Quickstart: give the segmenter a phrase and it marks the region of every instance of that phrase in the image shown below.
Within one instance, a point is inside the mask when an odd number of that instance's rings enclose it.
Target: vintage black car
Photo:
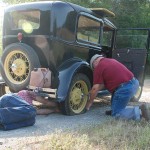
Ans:
[[[142,90],[144,74],[144,67],[147,55],[147,50],[144,48],[136,50],[131,47],[125,48],[115,49],[116,31],[117,29],[113,23],[109,21],[107,17],[113,17],[114,13],[106,9],[102,8],[89,9],[71,3],[56,1],[51,1],[47,2],[40,2],[28,3],[11,6],[5,9],[3,25],[3,54],[1,60],[1,74],[4,80],[11,90],[16,92],[24,88],[28,85],[31,72],[34,68],[42,67],[49,68],[52,72],[52,82],[51,89],[56,89],[56,101],[60,102],[63,113],[69,115],[79,114],[84,112],[88,97],[88,92],[92,85],[92,71],[89,64],[90,58],[95,54],[103,54],[107,57],[114,57],[126,65],[129,69],[133,71],[135,75],[140,81],[141,85],[140,90],[139,98]],[[149,29],[145,31],[149,33]],[[132,57],[136,54],[136,58]]]

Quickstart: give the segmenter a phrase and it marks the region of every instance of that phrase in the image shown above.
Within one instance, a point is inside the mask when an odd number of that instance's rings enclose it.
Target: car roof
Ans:
[[[5,12],[18,11],[16,10],[20,11],[18,10],[34,9],[45,10],[49,10],[51,6],[55,3],[59,4],[62,5],[60,4],[65,4],[73,8],[76,12],[80,12],[80,11],[89,13],[93,15],[97,15],[98,18],[98,16],[100,17],[109,16],[109,17],[114,15],[113,13],[108,10],[104,8],[86,8],[72,3],[59,1],[42,1],[38,2],[32,2],[17,4],[9,6],[5,9]]]
[[[5,8],[5,12],[17,11],[21,10],[32,9],[37,9],[41,10],[45,9],[49,10],[52,5],[53,1],[48,1],[50,2],[43,1],[45,2],[34,2],[24,3],[12,5]]]
[[[31,2],[19,4],[14,5],[10,6],[9,6],[5,9],[5,13],[15,11],[19,11],[26,10],[35,9],[43,11],[50,11],[50,10],[54,4],[56,7],[56,5],[60,6],[58,8],[54,7],[59,10],[61,7],[63,10],[64,5],[69,8],[69,7],[74,9],[74,11],[78,12],[76,13],[84,12],[89,14],[98,18],[103,18],[103,21],[110,26],[115,29],[116,29],[115,25],[114,25],[107,19],[106,18],[106,17],[110,17],[114,16],[114,13],[104,8],[87,8],[80,6],[79,5],[67,2],[57,1],[42,1],[38,2]]]

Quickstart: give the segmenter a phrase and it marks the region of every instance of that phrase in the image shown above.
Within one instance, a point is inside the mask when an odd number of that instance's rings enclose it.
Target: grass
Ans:
[[[85,130],[84,131],[83,133],[87,133],[88,137],[90,137],[89,140],[90,144],[91,142],[93,146],[93,150],[95,149],[108,150],[115,149],[124,150],[128,149],[126,150],[132,149],[130,150],[146,149],[150,149],[150,123],[148,123],[144,121],[139,122],[131,121],[125,121],[110,119],[102,125],[93,127],[88,130],[89,131]]]
[[[93,125],[89,127],[83,127],[78,130],[79,131],[73,132],[67,132],[57,131],[41,139],[37,137],[34,141],[28,143],[24,143],[19,149],[32,149],[41,150],[39,149],[46,150],[113,150],[149,150],[150,148],[150,123],[143,120],[138,122],[134,121],[132,121],[116,120],[110,117],[108,117],[104,123],[100,125]]]

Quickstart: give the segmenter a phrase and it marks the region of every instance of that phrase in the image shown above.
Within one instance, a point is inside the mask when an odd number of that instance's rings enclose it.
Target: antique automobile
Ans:
[[[114,57],[128,66],[135,74],[140,81],[141,85],[140,90],[140,94],[138,94],[138,100],[142,91],[144,72],[144,67],[147,55],[147,49],[142,49],[134,50],[131,48],[115,49],[116,37],[116,28],[111,21],[108,20],[108,17],[115,17],[114,13],[104,8],[94,8],[89,9],[71,3],[56,1],[49,1],[47,2],[37,2],[14,5],[6,8],[4,13],[3,28],[3,54],[2,54],[0,67],[2,76],[5,82],[10,89],[12,91],[16,92],[27,87],[29,83],[31,72],[34,68],[48,68],[52,71],[51,85],[51,89],[54,93],[55,97],[51,97],[51,99],[59,102],[63,113],[67,115],[73,115],[85,112],[85,108],[88,98],[88,93],[92,85],[92,71],[89,64],[90,58],[95,54],[102,54],[109,58]],[[132,57],[136,52],[136,57]]]

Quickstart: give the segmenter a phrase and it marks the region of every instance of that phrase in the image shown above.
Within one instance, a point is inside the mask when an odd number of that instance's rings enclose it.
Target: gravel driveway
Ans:
[[[84,114],[73,116],[67,116],[60,114],[53,114],[46,116],[37,116],[36,120],[36,124],[34,126],[22,128],[20,129],[8,131],[0,131],[0,150],[4,150],[9,149],[9,148],[14,150],[17,144],[16,145],[16,140],[18,143],[24,140],[31,140],[34,138],[38,137],[38,139],[51,133],[52,133],[57,130],[74,130],[79,127],[84,126],[89,126],[93,124],[99,124],[105,121],[106,120],[106,116],[104,114],[105,110],[108,109],[109,109],[109,101],[110,97],[106,98],[108,99],[99,99],[96,101],[91,109],[91,110]],[[150,92],[149,94],[150,88],[150,79],[146,79],[145,82],[144,86],[144,90],[142,96],[140,100],[140,102],[145,101],[150,102]]]

